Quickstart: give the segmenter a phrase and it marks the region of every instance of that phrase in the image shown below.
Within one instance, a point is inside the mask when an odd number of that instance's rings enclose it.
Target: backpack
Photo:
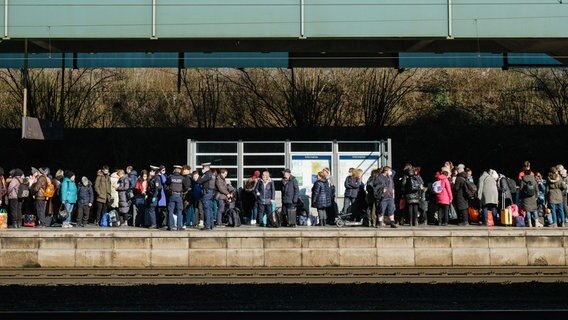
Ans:
[[[276,209],[278,210],[274,210],[268,214],[268,226],[275,228],[279,228],[280,227],[280,223],[281,217],[280,209]]]
[[[535,195],[536,194],[535,187],[535,186],[530,179],[523,185],[522,192],[523,197],[531,197]]]
[[[477,186],[472,182],[468,180],[466,180],[465,183],[466,187],[465,192],[466,197],[468,200],[473,199],[476,197],[477,191]]]
[[[510,193],[515,193],[516,191],[517,185],[515,180],[509,177],[506,177],[506,181],[508,185],[509,189],[512,192]]]
[[[432,185],[432,191],[436,194],[438,194],[442,192],[443,188],[440,180],[436,180]]]
[[[109,227],[109,214],[108,212],[104,212],[102,216],[99,225],[102,227]]]
[[[224,212],[227,217],[227,225],[230,227],[240,227],[241,223],[240,216],[240,210],[237,208],[231,208]]]
[[[52,198],[54,196],[55,192],[55,186],[49,181],[48,180],[46,189],[44,191],[44,197],[48,198]]]
[[[26,179],[24,179],[19,185],[17,195],[19,199],[25,198],[29,197],[30,193],[30,189]]]
[[[108,226],[111,227],[118,227],[119,225],[118,218],[118,214],[116,210],[112,210],[108,212]]]
[[[419,191],[420,191],[420,183],[417,177],[413,175],[406,178],[405,187],[406,194],[407,193],[415,193]]]

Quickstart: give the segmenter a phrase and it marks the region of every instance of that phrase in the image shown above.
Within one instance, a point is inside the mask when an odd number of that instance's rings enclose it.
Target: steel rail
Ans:
[[[428,283],[432,284],[451,283],[519,283],[528,282],[561,283],[568,282],[568,271],[566,267],[536,266],[525,267],[519,266],[509,266],[505,267],[425,267],[399,268],[385,267],[381,268],[337,267],[302,268],[298,267],[280,268],[142,268],[13,268],[0,268],[0,286],[13,285],[121,285],[174,284],[347,284],[370,283],[398,284],[405,283]]]

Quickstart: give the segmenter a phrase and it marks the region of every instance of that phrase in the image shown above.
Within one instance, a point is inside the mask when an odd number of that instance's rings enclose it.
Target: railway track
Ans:
[[[215,284],[356,284],[360,283],[379,284],[399,284],[414,283],[433,284],[456,283],[524,283],[528,282],[559,283],[568,282],[568,270],[564,267],[472,267],[460,268],[426,267],[416,268],[359,268],[355,267],[345,268],[336,267],[308,268],[219,268],[205,269],[201,268],[133,269],[114,269],[100,268],[92,269],[26,268],[0,269],[0,286],[15,285],[114,285],[118,286],[166,284],[186,285]]]

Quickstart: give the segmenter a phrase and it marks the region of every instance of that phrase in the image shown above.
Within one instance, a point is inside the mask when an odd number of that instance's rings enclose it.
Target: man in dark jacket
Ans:
[[[213,224],[212,201],[216,192],[215,179],[210,169],[211,163],[202,163],[202,174],[197,183],[201,184],[203,196],[201,200],[204,213],[204,226],[203,230],[213,230]]]
[[[288,211],[294,208],[298,202],[299,196],[299,186],[297,181],[295,177],[291,175],[291,170],[286,168],[283,172],[282,187],[281,202],[282,200],[282,218],[288,221]],[[292,226],[296,224],[295,222],[292,222]]]
[[[182,230],[183,222],[182,210],[183,204],[183,184],[184,178],[181,174],[182,166],[176,165],[175,164],[173,173],[167,177],[166,184],[167,189],[169,194],[168,201],[168,230],[173,231]]]
[[[146,210],[146,214],[145,221],[149,224],[148,228],[153,229],[157,229],[157,213],[158,201],[163,188],[161,181],[160,175],[157,173],[160,168],[151,164],[149,174],[150,179],[148,183]]]
[[[469,205],[468,192],[468,185],[467,187],[468,179],[467,174],[465,171],[465,167],[462,163],[456,167],[458,172],[455,182],[452,187],[454,205],[458,215],[458,219],[462,221],[458,224],[461,226],[465,226],[469,225],[469,218],[468,209]]]
[[[395,211],[395,207],[394,196],[395,188],[392,169],[388,166],[383,166],[381,173],[376,180],[376,192],[376,197],[379,202],[378,206],[379,210],[378,216],[379,226],[384,226],[384,217],[385,215],[389,218],[390,228],[397,228],[396,222],[394,216]]]
[[[83,176],[79,183],[78,190],[78,202],[77,219],[77,223],[78,227],[85,227],[88,222],[90,210],[94,201],[94,192],[91,183],[87,177]]]

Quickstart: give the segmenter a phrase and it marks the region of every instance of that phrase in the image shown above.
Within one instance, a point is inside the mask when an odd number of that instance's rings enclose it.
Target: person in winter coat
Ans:
[[[327,208],[332,205],[331,194],[331,190],[329,184],[326,179],[324,174],[321,170],[318,174],[318,178],[315,182],[312,188],[312,202],[311,206],[317,209],[319,221],[320,226],[326,226],[326,214]]]
[[[483,223],[487,225],[488,213],[489,209],[492,213],[492,217],[494,220],[497,219],[497,206],[499,202],[498,195],[499,197],[497,185],[498,173],[492,169],[488,169],[487,171],[483,172],[479,179],[478,184],[478,197],[481,202],[481,206],[483,211]]]
[[[366,191],[368,207],[367,212],[368,210],[368,216],[370,227],[378,227],[377,216],[378,207],[377,200],[375,197],[375,188],[376,180],[380,174],[380,169],[378,168],[372,170],[370,176],[367,180],[366,185]]]
[[[91,209],[94,201],[94,193],[92,185],[90,181],[87,177],[83,176],[79,184],[78,189],[78,196],[77,219],[77,227],[84,227],[88,224],[89,214]]]
[[[118,209],[119,205],[119,197],[117,189],[118,187],[118,182],[120,178],[118,175],[117,171],[116,171],[111,174],[110,173],[111,193],[110,191],[112,201],[108,204],[108,210]]]
[[[140,174],[134,185],[133,189],[135,196],[134,201],[136,210],[134,211],[136,212],[134,220],[134,227],[140,227],[145,226],[145,211],[146,205],[145,207],[147,193],[148,183],[148,171],[145,169],[143,169]]]
[[[257,224],[258,206],[258,200],[256,195],[256,191],[257,184],[260,179],[261,174],[259,170],[255,170],[253,174],[245,183],[242,194],[242,202],[243,210],[246,215],[250,216],[250,224],[253,225]]]
[[[23,199],[18,198],[18,191],[20,184],[24,183],[24,172],[20,169],[15,169],[11,175],[7,190],[8,196],[10,219],[9,228],[20,228],[22,221],[22,211]]]
[[[256,193],[259,203],[259,210],[257,218],[259,224],[263,221],[263,216],[267,215],[271,212],[272,208],[272,204],[275,200],[275,187],[273,182],[268,171],[263,171],[261,179],[257,185],[256,189]],[[265,227],[267,225],[262,225]]]
[[[358,194],[361,184],[361,178],[358,171],[354,168],[349,168],[349,174],[346,178],[344,184],[345,189],[344,196],[344,201],[343,206],[342,213],[345,214],[353,210],[352,206],[357,198]]]
[[[511,190],[506,176],[502,174],[499,174],[499,177],[497,181],[499,194],[500,196],[499,198],[502,203],[501,204],[501,208],[504,208],[511,205],[513,202],[513,193],[517,191],[515,190]],[[504,203],[503,201],[504,198]]]
[[[562,192],[566,187],[565,183],[560,175],[557,167],[551,167],[549,172],[547,181],[548,189],[548,201],[551,211],[552,225],[553,227],[560,226],[564,227],[564,214],[563,197]]]
[[[450,206],[453,200],[452,188],[450,183],[448,177],[451,173],[443,166],[441,173],[438,177],[442,188],[441,192],[436,194],[436,201],[438,205],[439,209],[438,215],[439,213],[438,226],[447,226],[449,222],[449,214]]]
[[[526,211],[527,215],[527,223],[529,227],[542,227],[539,221],[538,208],[537,200],[540,194],[537,181],[535,177],[529,169],[527,169],[521,178],[520,183],[520,190],[519,194],[521,201],[522,208]]]
[[[384,216],[386,215],[389,219],[391,228],[397,228],[396,222],[394,217],[395,211],[395,186],[393,178],[393,173],[392,168],[388,166],[384,166],[381,171],[381,173],[376,180],[375,191],[375,196],[379,202],[378,209],[378,220],[380,228],[384,225]]]
[[[73,213],[74,206],[77,201],[77,187],[75,183],[75,174],[71,171],[65,171],[65,177],[61,184],[61,200],[65,207],[67,214],[65,219],[62,224],[62,228],[72,228],[71,220]]]
[[[123,169],[119,169],[116,173],[118,180],[116,186],[118,205],[118,209],[120,222],[120,226],[124,227],[128,226],[129,215],[130,209],[130,200],[127,196],[127,191],[131,189],[130,183],[130,179]]]
[[[468,192],[467,181],[468,177],[464,166],[461,164],[456,167],[458,171],[458,174],[456,178],[452,189],[454,200],[454,205],[458,215],[458,217],[461,221],[458,225],[465,226],[469,225],[469,213],[468,215],[469,201],[470,200],[467,196]]]
[[[198,183],[199,177],[199,172],[196,170],[192,172],[192,181],[190,207],[193,207],[194,217],[192,223],[193,226],[198,227],[203,225],[204,213],[202,204],[201,200],[202,196],[202,186]]]
[[[227,169],[221,168],[219,172],[218,176],[215,182],[217,190],[216,198],[218,205],[217,216],[215,226],[222,226],[222,218],[225,212],[228,207],[231,200],[232,195],[229,191],[227,184],[226,178],[228,174]]]
[[[416,174],[413,166],[409,164],[404,168],[403,172],[403,176],[401,184],[401,190],[404,196],[405,201],[407,210],[409,217],[409,226],[418,226],[419,205],[421,198],[421,194],[424,183],[421,177]]]
[[[111,183],[109,173],[109,168],[106,164],[101,169],[97,171],[97,176],[95,180],[94,189],[96,196],[96,210],[95,225],[99,226],[99,223],[103,213],[107,212],[108,204],[111,198]]]
[[[295,177],[291,174],[291,170],[286,168],[283,172],[281,197],[282,205],[282,218],[286,221],[288,221],[288,211],[292,209],[297,205],[299,198],[299,187],[298,182]]]

